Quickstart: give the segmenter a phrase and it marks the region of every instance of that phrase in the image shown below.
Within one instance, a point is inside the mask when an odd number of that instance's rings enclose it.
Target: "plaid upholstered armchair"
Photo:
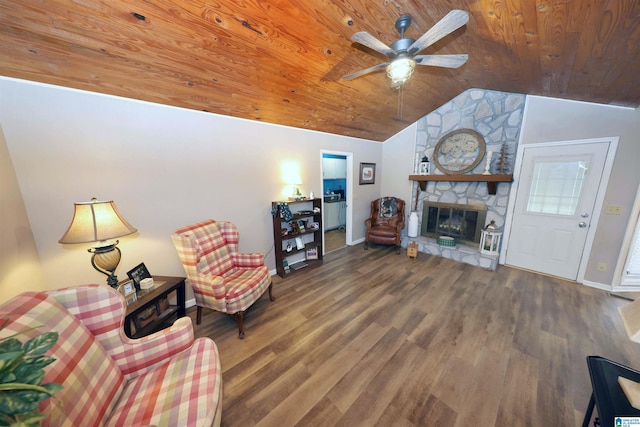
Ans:
[[[86,285],[45,292],[26,292],[0,305],[0,340],[19,333],[18,338],[24,342],[43,332],[58,332],[57,342],[45,355],[57,359],[45,369],[44,383],[54,382],[64,386],[53,398],[40,402],[40,412],[46,416],[41,425],[82,427],[103,426],[219,426],[221,420],[222,394],[222,378],[219,354],[215,343],[209,338],[195,338],[191,321],[188,317],[179,318],[172,326],[139,339],[129,339],[124,332],[126,302],[120,293],[107,285]]]
[[[405,221],[404,209],[405,205],[404,201],[395,197],[385,197],[371,201],[371,213],[369,218],[364,221],[367,227],[364,245],[364,250],[368,249],[368,242],[385,245],[396,245],[396,253],[400,253],[401,236],[401,232],[404,227]]]
[[[262,253],[238,253],[239,234],[236,226],[232,222],[208,220],[176,230],[171,236],[194,293],[197,307],[197,324],[201,324],[201,316],[203,307],[229,314],[236,320],[239,331],[239,339],[244,337],[243,321],[245,312],[268,288],[270,300],[273,301],[271,276],[264,262]]]

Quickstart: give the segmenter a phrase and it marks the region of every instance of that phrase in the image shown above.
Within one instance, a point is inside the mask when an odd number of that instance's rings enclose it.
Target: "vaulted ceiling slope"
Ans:
[[[637,107],[640,103],[640,0],[272,0],[118,0],[0,0],[0,67],[2,75],[29,80],[294,127],[383,141],[470,87]],[[397,16],[409,14],[414,20],[406,35],[416,39],[454,8],[469,11],[469,23],[426,49],[422,54],[470,54],[467,63],[458,69],[419,67],[401,92],[391,88],[384,71],[344,82],[343,76],[385,61],[386,57],[350,41],[352,34],[365,30],[388,45],[400,37],[394,27]]]

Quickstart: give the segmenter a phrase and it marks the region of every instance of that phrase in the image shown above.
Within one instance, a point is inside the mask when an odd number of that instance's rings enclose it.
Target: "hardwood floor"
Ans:
[[[205,310],[202,324],[196,328],[196,336],[211,336],[219,347],[223,372],[222,426],[580,426],[588,402],[591,388],[585,359],[587,355],[600,355],[640,369],[640,345],[628,341],[616,309],[629,302],[577,284],[501,266],[494,272],[421,253],[416,261],[410,260],[404,251],[398,256],[391,247],[373,245],[365,252],[359,244],[327,254],[324,265],[284,280],[274,276],[274,303],[265,295],[246,313],[245,340],[238,340],[235,322],[227,315]],[[187,312],[195,320],[195,307]]]
[[[324,233],[325,253],[328,253],[346,246],[346,234],[344,229],[333,229],[335,230],[328,231]]]

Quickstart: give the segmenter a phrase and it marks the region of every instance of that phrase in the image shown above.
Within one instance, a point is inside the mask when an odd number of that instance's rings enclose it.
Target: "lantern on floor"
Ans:
[[[499,250],[502,233],[499,228],[492,219],[488,225],[481,230],[480,251],[483,254],[488,255],[495,256],[499,255]]]

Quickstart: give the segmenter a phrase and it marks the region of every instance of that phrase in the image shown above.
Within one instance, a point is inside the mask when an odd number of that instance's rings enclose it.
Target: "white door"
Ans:
[[[523,150],[522,164],[511,226],[509,241],[506,256],[506,264],[576,281],[580,267],[609,148],[609,141],[552,146],[526,146]]]

